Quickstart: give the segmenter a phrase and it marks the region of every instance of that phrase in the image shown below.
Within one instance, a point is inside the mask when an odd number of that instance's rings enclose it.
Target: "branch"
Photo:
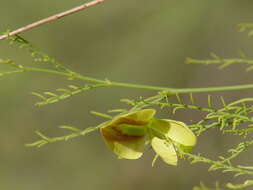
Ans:
[[[0,40],[2,40],[10,37],[24,32],[32,29],[39,26],[56,20],[61,18],[72,14],[83,10],[90,7],[94,6],[101,3],[105,1],[106,0],[94,0],[90,2],[89,2],[77,7],[71,9],[57,14],[41,20],[28,25],[20,28],[16,30],[1,36],[0,35]]]
[[[231,91],[248,90],[252,90],[253,88],[253,84],[238,85],[228,86],[210,87],[202,88],[171,88],[154,86],[146,85],[142,85],[130,83],[125,83],[110,81],[107,79],[104,80],[91,77],[87,77],[77,73],[68,73],[60,71],[54,70],[35,67],[24,67],[24,65],[21,71],[21,69],[15,72],[13,74],[17,73],[28,72],[28,71],[37,72],[48,73],[63,76],[68,78],[69,79],[78,79],[82,81],[91,82],[101,84],[105,84],[116,87],[133,88],[149,90],[156,91],[162,91],[162,94],[165,95],[185,94],[190,93],[198,93],[217,92]],[[0,73],[0,76],[4,75],[7,73]],[[8,73],[8,74],[12,74],[13,73]]]

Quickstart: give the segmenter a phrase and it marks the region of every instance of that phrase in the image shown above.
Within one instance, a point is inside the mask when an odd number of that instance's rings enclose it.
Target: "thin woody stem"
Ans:
[[[71,9],[57,14],[46,18],[28,25],[23,27],[4,35],[0,36],[0,40],[3,40],[10,37],[24,32],[32,29],[39,26],[56,20],[61,18],[72,14],[86,9],[90,7],[94,6],[101,3],[105,1],[106,0],[92,0],[94,1],[89,2],[77,7]]]

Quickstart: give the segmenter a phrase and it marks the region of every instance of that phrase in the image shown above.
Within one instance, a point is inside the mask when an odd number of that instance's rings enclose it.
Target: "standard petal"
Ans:
[[[165,163],[172,165],[177,165],[177,160],[178,160],[177,156],[177,152],[176,152],[172,142],[169,142],[165,140],[155,137],[153,137],[151,141],[151,145],[154,150],[162,159]]]
[[[143,125],[148,123],[154,116],[156,112],[154,109],[143,109],[138,111],[127,113],[129,114],[120,115],[114,119],[112,120],[111,125],[117,125],[122,123],[129,124],[136,124]]]
[[[153,119],[153,121],[151,125],[150,126],[152,129],[153,135],[163,139],[168,138],[177,143],[185,147],[192,147],[196,145],[196,137],[194,133],[182,122],[172,120],[160,119]]]
[[[196,145],[197,140],[195,135],[187,126],[187,125],[182,122],[171,120],[163,120],[166,121],[170,124],[170,128],[166,134],[166,136],[173,140],[174,141],[184,146],[188,147],[192,147]]]

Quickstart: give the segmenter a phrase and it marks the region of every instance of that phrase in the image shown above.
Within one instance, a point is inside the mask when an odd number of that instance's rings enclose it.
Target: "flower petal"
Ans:
[[[174,147],[172,142],[169,142],[165,140],[155,137],[153,137],[151,141],[151,145],[154,150],[162,159],[165,163],[172,165],[177,165],[177,159],[178,161],[177,154]]]
[[[195,135],[187,126],[187,125],[182,122],[171,120],[164,120],[170,123],[170,128],[167,134],[165,135],[174,141],[184,146],[188,147],[192,147],[196,145],[197,140]]]
[[[137,124],[141,125],[146,124],[153,118],[156,112],[154,109],[143,109],[138,111],[127,113],[129,114],[120,115],[113,120],[111,124],[113,125],[122,124],[120,123],[131,124]]]
[[[177,143],[186,147],[192,147],[196,145],[196,137],[194,133],[182,122],[171,120],[161,119],[154,119],[151,125],[150,126],[153,130],[153,135],[163,139],[166,138],[168,138]]]
[[[129,141],[115,141],[107,140],[105,137],[105,141],[108,146],[119,158],[132,159],[137,159],[141,157],[144,151],[145,143],[145,139],[146,138],[142,137],[141,138]]]
[[[113,152],[121,158],[130,159],[137,159],[142,156],[144,150],[146,137],[146,125],[149,124],[155,113],[155,109],[145,109],[138,111],[134,112],[123,115],[117,117],[111,121],[104,123],[100,129],[101,133],[104,138],[106,143]]]

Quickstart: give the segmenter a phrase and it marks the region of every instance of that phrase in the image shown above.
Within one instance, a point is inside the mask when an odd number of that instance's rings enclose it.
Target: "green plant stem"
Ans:
[[[108,80],[103,80],[90,77],[88,77],[75,73],[70,73],[52,70],[48,69],[40,68],[29,67],[25,67],[23,71],[28,71],[41,72],[54,74],[64,76],[70,78],[77,79],[89,82],[99,83],[102,84],[106,84],[109,86],[121,87],[130,88],[135,88],[148,90],[159,91],[164,91],[166,95],[167,94],[175,94],[196,93],[212,92],[229,91],[235,91],[242,90],[253,89],[253,84],[240,85],[228,86],[213,87],[201,88],[173,88],[161,87],[145,85],[141,85],[128,83],[113,82]]]

